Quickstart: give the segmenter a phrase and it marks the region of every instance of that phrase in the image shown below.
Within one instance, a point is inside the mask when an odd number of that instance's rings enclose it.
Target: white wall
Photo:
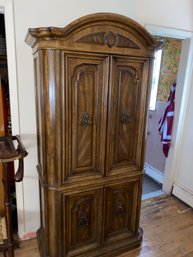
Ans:
[[[137,8],[136,6],[138,21],[142,24],[152,24],[157,25],[184,30],[188,30],[192,31],[193,27],[193,1],[191,0],[156,0],[137,0]]]
[[[20,236],[36,230],[39,225],[39,212],[38,185],[36,169],[37,158],[36,157],[36,130],[35,113],[34,88],[33,65],[33,61],[30,47],[25,44],[24,40],[29,27],[50,26],[49,25],[63,27],[71,21],[81,16],[95,12],[116,12],[137,20],[142,24],[148,23],[188,30],[193,30],[192,0],[164,0],[160,1],[150,0],[143,1],[127,0],[96,0],[98,1],[82,0],[77,1],[57,0],[52,1],[42,0],[35,0],[31,1],[21,0],[14,1],[15,34],[16,46],[17,74],[19,105],[19,113],[20,131],[24,144],[30,153],[25,162],[25,177],[22,186],[18,188],[18,207],[20,212],[23,212],[23,226],[20,225],[19,229]],[[179,19],[180,14],[183,18]],[[21,194],[23,189],[23,197]],[[172,9],[174,6],[175,10]]]

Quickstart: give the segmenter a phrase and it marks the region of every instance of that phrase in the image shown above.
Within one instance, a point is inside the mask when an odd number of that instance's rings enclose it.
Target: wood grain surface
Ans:
[[[141,220],[141,225],[144,229],[144,234],[141,248],[117,256],[122,257],[193,257],[193,210],[188,206],[176,198],[172,196],[169,197],[155,198],[156,199],[147,200],[142,203]],[[20,249],[15,250],[15,257],[40,257],[38,249],[37,239],[30,240],[21,242]],[[0,254],[1,257],[4,255]]]
[[[111,257],[139,246],[142,239],[142,230],[139,226],[144,158],[146,122],[153,56],[158,44],[144,28],[134,21],[117,14],[102,13],[85,16],[63,28],[57,28],[53,27],[30,29],[26,41],[33,49],[34,57],[38,144],[38,168],[41,191],[41,227],[38,233],[38,238],[41,245],[41,257],[64,257],[98,257],[102,256]]]

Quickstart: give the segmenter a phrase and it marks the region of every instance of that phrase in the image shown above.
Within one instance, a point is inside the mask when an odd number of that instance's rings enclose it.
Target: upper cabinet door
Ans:
[[[95,175],[103,176],[104,172],[105,151],[106,137],[106,126],[107,104],[108,82],[109,61],[109,57],[104,55],[68,54],[64,54],[64,70],[66,87],[65,96],[65,104],[64,109],[66,110],[64,116],[65,132],[66,130],[64,141],[65,148],[64,163],[66,172],[65,172],[63,180],[75,177],[83,178]]]
[[[110,76],[108,121],[107,144],[107,161],[106,165],[107,174],[116,174],[118,173],[142,169],[143,150],[142,150],[144,142],[143,141],[145,126],[145,116],[147,96],[147,85],[149,60],[145,58],[112,57],[111,59]]]

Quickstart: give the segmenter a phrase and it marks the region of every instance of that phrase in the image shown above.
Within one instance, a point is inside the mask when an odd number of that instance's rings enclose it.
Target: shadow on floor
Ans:
[[[144,200],[150,198],[159,196],[164,194],[162,190],[162,184],[159,183],[153,180],[153,179],[146,175],[144,175],[143,185],[142,200]]]

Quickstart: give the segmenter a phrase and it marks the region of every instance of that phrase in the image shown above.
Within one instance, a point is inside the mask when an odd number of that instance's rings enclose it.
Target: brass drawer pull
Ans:
[[[121,123],[126,124],[126,125],[130,123],[132,121],[133,117],[134,116],[127,111],[126,111],[120,115],[120,119]]]
[[[80,215],[78,226],[81,228],[87,227],[89,224],[89,219],[87,213],[86,213],[82,211]]]
[[[80,120],[80,125],[81,127],[85,127],[92,126],[93,122],[92,121],[92,117],[90,117],[90,115],[86,112],[84,112]]]
[[[114,209],[114,214],[118,216],[121,216],[126,214],[126,212],[125,208],[122,203],[118,203],[118,206],[117,204],[115,211]]]

